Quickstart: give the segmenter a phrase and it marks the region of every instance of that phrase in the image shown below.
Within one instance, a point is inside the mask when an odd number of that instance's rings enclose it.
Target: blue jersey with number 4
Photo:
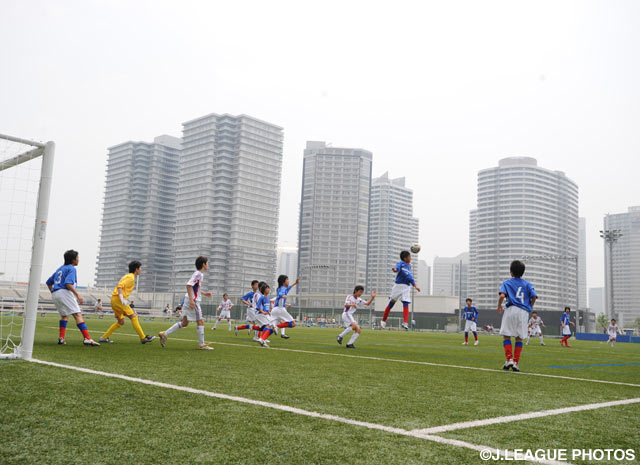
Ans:
[[[45,283],[52,286],[52,292],[63,289],[67,289],[66,285],[71,284],[75,286],[77,282],[76,268],[72,265],[63,265],[57,269],[54,273]]]
[[[500,293],[504,293],[506,297],[506,307],[516,306],[530,312],[532,311],[531,299],[537,296],[533,286],[531,283],[521,278],[512,278],[503,282],[500,288]]]
[[[463,319],[470,321],[475,321],[477,322],[478,315],[479,313],[475,306],[470,306],[472,307],[465,307],[463,313]]]

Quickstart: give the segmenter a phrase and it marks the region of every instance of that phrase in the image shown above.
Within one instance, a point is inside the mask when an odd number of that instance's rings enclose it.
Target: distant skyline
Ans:
[[[57,147],[43,276],[60,266],[64,249],[75,248],[82,254],[78,273],[81,286],[94,280],[107,148],[127,140],[152,140],[156,134],[181,135],[181,121],[208,113],[246,114],[284,127],[284,142],[279,242],[297,240],[303,149],[307,140],[325,140],[337,146],[364,147],[374,153],[372,173],[375,178],[388,170],[414,188],[414,216],[420,219],[421,258],[431,263],[434,256],[454,256],[468,249],[469,211],[475,207],[477,173],[510,156],[533,156],[541,166],[563,171],[580,186],[580,216],[587,218],[587,287],[604,286],[604,248],[598,233],[606,214],[623,213],[640,200],[640,137],[636,134],[640,123],[640,61],[640,3],[632,1],[542,1],[531,4],[505,1],[469,2],[397,2],[390,6],[357,1],[304,4],[296,2],[243,3],[84,1],[47,2],[7,0],[0,18],[0,57],[6,71],[0,75],[0,127],[4,133],[42,141],[55,140]],[[309,34],[328,25],[340,34]],[[29,35],[23,32],[28,17]]]

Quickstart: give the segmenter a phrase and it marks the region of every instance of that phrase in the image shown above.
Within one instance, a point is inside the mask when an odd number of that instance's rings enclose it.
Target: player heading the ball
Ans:
[[[384,315],[380,324],[382,329],[386,328],[386,322],[390,312],[398,299],[401,299],[403,306],[403,321],[402,328],[408,331],[409,307],[411,300],[411,285],[420,293],[420,289],[416,284],[412,274],[411,261],[411,253],[405,250],[400,253],[400,257],[401,261],[396,264],[391,270],[396,273],[395,282],[391,292],[390,300],[384,311]]]

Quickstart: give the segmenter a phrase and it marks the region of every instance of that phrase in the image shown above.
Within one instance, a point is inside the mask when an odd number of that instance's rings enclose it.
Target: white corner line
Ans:
[[[640,403],[640,398],[629,399],[581,405],[577,406],[550,410],[539,411],[507,416],[472,421],[456,423],[429,428],[412,430],[413,433],[426,434],[434,434],[463,429],[524,420],[543,417],[582,411],[592,410],[609,407],[629,404]]]
[[[500,454],[501,458],[506,456],[504,451],[486,446],[473,444],[462,441],[383,425],[350,419],[328,414],[321,413],[273,403],[219,393],[177,385],[95,370],[36,359],[31,359],[29,362],[60,368],[132,382],[210,397],[275,409],[299,415],[322,419],[365,428],[421,439],[452,446],[460,447],[477,451],[489,450],[493,453]],[[531,462],[549,465],[572,465],[565,462],[534,459]],[[507,452],[507,456],[512,455]]]
[[[509,376],[532,376],[576,381],[618,385],[640,388],[640,384],[627,383],[623,382],[563,376],[550,374],[526,372],[510,373],[506,374],[502,368],[498,369],[438,363],[432,362],[409,360],[387,358],[338,353],[276,347],[271,346],[269,349],[265,349],[258,345],[210,341],[206,341],[207,344],[223,345],[253,349],[268,350],[274,350],[317,355],[360,359],[430,366],[448,368],[452,368],[503,374]],[[171,337],[169,340],[174,340],[197,343],[197,340]],[[118,333],[118,335],[133,337],[140,337],[136,334]],[[50,329],[59,329],[56,327],[47,327]],[[74,328],[72,330],[80,331]]]

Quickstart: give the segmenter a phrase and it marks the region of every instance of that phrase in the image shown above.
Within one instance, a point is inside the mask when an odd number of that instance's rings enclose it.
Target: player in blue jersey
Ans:
[[[241,297],[241,302],[247,305],[246,316],[246,324],[242,325],[236,326],[235,331],[235,335],[237,336],[239,330],[247,329],[249,334],[251,334],[251,330],[258,331],[259,327],[255,323],[256,316],[255,311],[254,304],[253,300],[254,296],[258,290],[259,281],[254,279],[251,283],[252,290],[247,293]]]
[[[522,278],[525,271],[525,263],[515,259],[510,266],[510,271],[512,278],[503,282],[500,288],[497,312],[503,314],[502,304],[506,301],[506,309],[502,317],[500,332],[503,337],[503,344],[506,360],[503,369],[507,371],[510,367],[513,371],[519,371],[519,361],[523,346],[523,340],[528,336],[528,321],[534,304],[538,297],[532,284]],[[515,350],[512,354],[511,336],[516,338]]]
[[[401,261],[396,264],[391,270],[396,273],[395,283],[392,289],[390,299],[388,304],[384,311],[384,315],[380,324],[383,329],[386,327],[386,322],[390,312],[398,299],[402,300],[403,308],[403,321],[402,328],[408,331],[409,307],[411,300],[411,285],[420,293],[420,289],[416,284],[412,274],[411,265],[411,255],[409,251],[402,251],[400,254]]]
[[[268,347],[268,338],[273,331],[271,308],[271,302],[269,298],[270,290],[270,286],[262,281],[259,288],[259,296],[256,302],[256,320],[258,325],[260,326],[261,336],[258,341],[262,347]]]
[[[561,323],[562,335],[563,337],[560,342],[561,346],[572,347],[568,343],[568,339],[572,336],[570,325],[576,326],[574,322],[570,321],[570,307],[565,307],[564,312],[561,317],[560,321]]]
[[[62,345],[66,344],[65,334],[69,316],[72,315],[76,322],[78,329],[82,332],[84,339],[83,343],[87,346],[100,346],[100,344],[94,341],[90,336],[83,318],[79,304],[83,304],[83,299],[79,294],[75,288],[77,281],[76,267],[79,262],[79,253],[74,250],[69,250],[64,253],[64,265],[60,266],[46,282],[46,284],[52,294],[52,299],[61,317],[59,324],[59,333],[58,344]]]
[[[472,306],[472,299],[467,297],[466,302],[466,306],[463,311],[461,319],[465,320],[465,330],[464,334],[465,340],[461,345],[468,345],[468,339],[469,331],[472,331],[475,338],[474,346],[479,344],[477,332],[478,311],[475,306]]]
[[[285,275],[280,275],[278,278],[278,287],[272,312],[272,322],[274,326],[274,331],[277,332],[277,328],[281,328],[281,332],[280,336],[285,339],[291,338],[285,334],[285,328],[290,327],[294,327],[296,324],[293,318],[286,309],[286,307],[291,305],[286,303],[287,297],[292,288],[299,283],[299,278],[291,285],[289,285],[289,278]]]

